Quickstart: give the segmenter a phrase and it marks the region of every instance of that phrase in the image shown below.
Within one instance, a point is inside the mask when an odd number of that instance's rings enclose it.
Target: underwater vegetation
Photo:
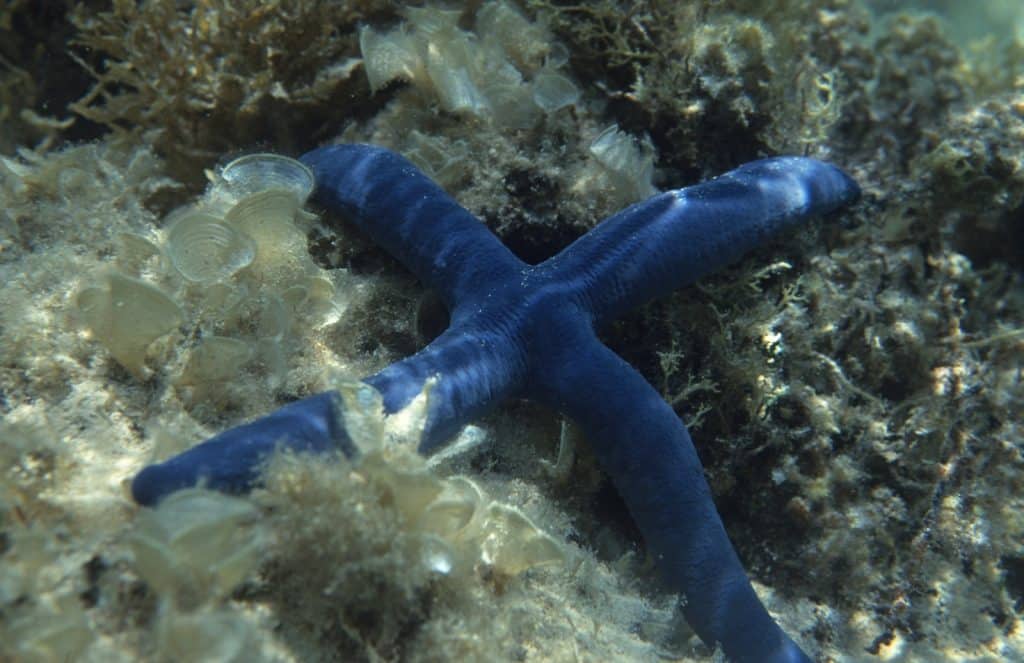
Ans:
[[[1021,358],[1024,354],[1024,47],[1008,27],[969,44],[940,16],[850,0],[562,2],[552,0],[404,6],[385,2],[193,3],[147,0],[34,11],[33,2],[0,7],[0,624],[0,657],[28,660],[380,660],[706,660],[710,653],[673,614],[673,597],[661,592],[635,525],[581,434],[549,411],[517,401],[477,422],[445,457],[388,457],[392,473],[410,472],[479,516],[496,503],[522,514],[499,525],[560,549],[559,561],[505,571],[484,555],[486,528],[448,545],[453,569],[440,574],[435,537],[376,468],[283,455],[251,498],[189,492],[165,511],[134,508],[125,487],[139,468],[289,402],[373,373],[427,345],[448,323],[436,299],[345,219],[280,200],[263,228],[218,177],[235,158],[264,153],[296,155],[328,142],[373,143],[405,155],[530,264],[555,254],[609,214],[658,190],[684,188],[765,155],[798,154],[838,163],[863,187],[863,200],[837,223],[813,223],[728,270],[626,315],[602,330],[599,338],[640,372],[692,431],[716,507],[760,598],[774,618],[817,661],[1010,660],[1021,657],[1024,560]]]

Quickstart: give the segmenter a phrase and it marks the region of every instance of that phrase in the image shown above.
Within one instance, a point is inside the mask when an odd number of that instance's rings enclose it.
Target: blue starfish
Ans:
[[[551,259],[532,267],[517,259],[486,227],[404,158],[385,149],[363,145],[341,145],[316,149],[301,158],[316,174],[318,203],[349,218],[443,298],[450,312],[450,327],[423,350],[363,380],[381,393],[386,413],[395,413],[411,401],[432,375],[440,378],[431,395],[420,451],[427,453],[450,438],[459,428],[510,396],[529,397],[561,411],[580,424],[603,468],[626,503],[668,588],[684,595],[683,615],[706,644],[719,644],[731,660],[769,662],[810,660],[771,618],[755,594],[722,525],[689,434],[672,409],[636,371],[599,341],[594,330],[646,300],[661,296],[731,262],[773,234],[817,214],[833,211],[859,197],[859,187],[840,169],[808,158],[780,157],[755,161],[701,185],[662,193],[613,215]],[[138,503],[151,506],[171,492],[199,484],[227,492],[247,491],[258,481],[262,461],[280,446],[302,451],[355,450],[345,433],[336,391],[299,400],[263,418],[222,433],[168,461],[145,468],[131,485]]]

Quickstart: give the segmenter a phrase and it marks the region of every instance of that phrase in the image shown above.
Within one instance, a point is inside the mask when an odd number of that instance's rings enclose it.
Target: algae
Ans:
[[[347,462],[280,458],[265,490],[242,499],[241,540],[267,544],[212,581],[154,571],[138,541],[159,539],[152,518],[129,502],[124,483],[143,465],[289,400],[371,372],[422,347],[437,327],[430,299],[393,261],[339,220],[296,214],[280,262],[261,273],[232,272],[219,285],[197,288],[178,275],[165,254],[172,209],[197,203],[219,164],[242,152],[298,153],[328,139],[371,141],[404,152],[530,261],[545,258],[646,189],[682,187],[758,156],[788,151],[826,158],[853,172],[866,193],[859,207],[776,242],[726,272],[643,308],[604,330],[604,339],[655,384],[691,426],[727,529],[768,607],[813,657],[833,661],[1013,660],[1024,656],[1024,503],[1024,384],[1024,51],[1019,4],[991,1],[965,20],[957,3],[931,3],[942,15],[855,0],[490,2],[411,9],[384,2],[197,3],[151,0],[35,12],[15,1],[1,9],[0,77],[0,657],[28,660],[652,660],[706,660],[709,654],[672,615],[672,598],[659,594],[628,516],[573,429],[535,406],[513,403],[480,424],[484,431],[424,470],[427,485],[463,476],[569,551],[570,563],[499,574],[486,558],[438,575],[453,556],[414,525],[387,489]],[[580,95],[570,104],[539,105],[515,128],[487,113],[440,107],[434,89],[417,78],[372,82],[361,59],[360,28],[382,35],[429,31],[433,18],[461,39],[462,50],[433,64],[470,63],[542,90],[543,71]],[[161,289],[180,306],[186,321],[122,363],[76,319],[75,297],[113,270]],[[594,153],[594,142],[611,126],[654,165],[626,183]],[[464,513],[471,489],[458,481],[437,508],[437,523]],[[69,52],[85,66],[45,68],[56,51]],[[519,41],[492,40],[497,25],[517,25]],[[48,32],[61,44],[32,48],[30,37]]]

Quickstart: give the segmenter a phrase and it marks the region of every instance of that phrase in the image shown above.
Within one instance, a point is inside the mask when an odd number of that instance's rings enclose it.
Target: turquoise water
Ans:
[[[1019,0],[915,0],[911,1],[895,0],[869,0],[869,5],[881,16],[906,11],[920,11],[933,12],[944,20],[951,36],[961,43],[965,43],[990,38],[1001,40],[1014,35],[1024,35],[1024,3]]]

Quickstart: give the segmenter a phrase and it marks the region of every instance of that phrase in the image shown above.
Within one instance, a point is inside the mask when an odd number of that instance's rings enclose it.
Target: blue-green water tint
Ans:
[[[869,0],[868,4],[880,17],[901,12],[932,12],[942,19],[949,34],[954,40],[964,45],[991,39],[999,42],[1016,37],[1019,40],[1024,40],[1024,3],[1020,0],[978,0],[974,1],[954,0]]]

